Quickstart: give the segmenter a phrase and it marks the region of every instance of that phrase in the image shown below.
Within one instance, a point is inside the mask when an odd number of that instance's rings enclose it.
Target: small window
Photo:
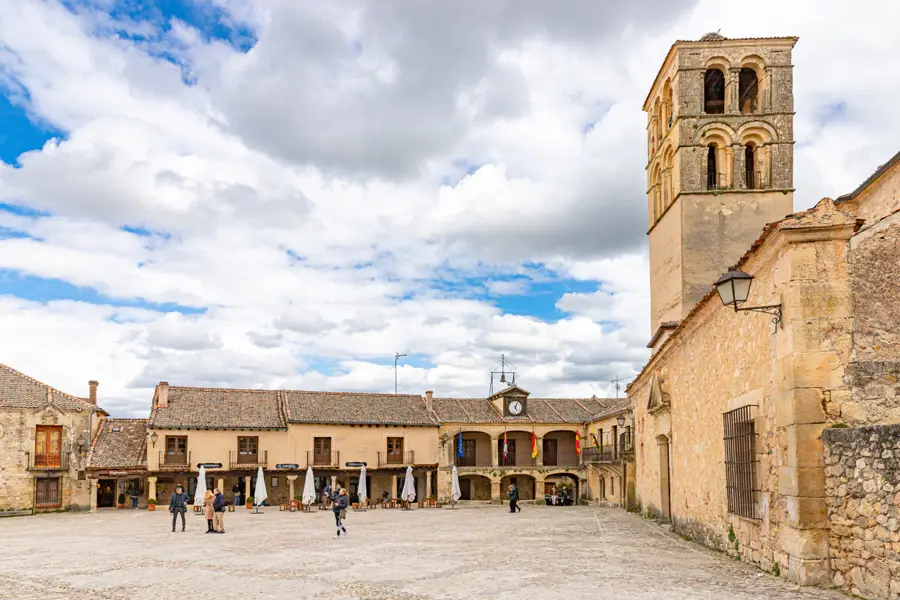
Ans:
[[[757,112],[758,106],[758,92],[759,86],[757,74],[754,69],[745,67],[741,69],[739,77],[739,94],[740,110],[742,114],[748,114]]]
[[[113,426],[112,431],[113,432],[120,432],[121,430],[122,429],[118,426]]]
[[[725,77],[722,71],[714,68],[706,70],[704,81],[704,111],[708,114],[724,114],[725,110]]]
[[[715,146],[711,144],[708,146],[707,153],[707,190],[715,190],[719,188],[719,179],[717,165],[717,151]]]
[[[58,508],[61,506],[60,479],[58,476],[53,478],[39,478],[35,480],[35,508]]]
[[[615,494],[615,477],[610,477],[610,495],[614,496]]]
[[[756,155],[755,148],[752,144],[745,146],[745,169],[746,189],[757,189],[760,187],[759,182],[761,174],[756,170]]]
[[[748,405],[723,414],[724,428],[726,483],[728,513],[754,519],[758,518],[755,498],[756,486],[756,446],[755,424],[751,412],[752,406]]]

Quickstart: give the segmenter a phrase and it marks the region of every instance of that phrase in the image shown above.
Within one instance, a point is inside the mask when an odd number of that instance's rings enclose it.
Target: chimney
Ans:
[[[168,408],[168,393],[169,383],[161,381],[157,386],[156,393],[156,408]]]
[[[90,403],[95,406],[97,405],[97,389],[99,382],[95,380],[88,381],[90,391],[89,396]]]
[[[433,413],[433,391],[425,391],[425,395],[426,409],[429,413]]]

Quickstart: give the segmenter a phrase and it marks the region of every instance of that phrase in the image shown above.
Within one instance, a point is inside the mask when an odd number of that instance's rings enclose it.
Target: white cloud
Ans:
[[[900,91],[890,58],[900,53],[900,42],[890,27],[857,20],[858,13],[879,14],[879,24],[896,22],[900,8],[886,2],[760,2],[750,12],[742,5],[713,2],[574,3],[561,10],[544,2],[381,2],[377,11],[348,0],[328,4],[274,0],[218,0],[234,19],[253,28],[259,43],[246,55],[177,21],[166,35],[141,22],[118,23],[85,7],[74,13],[53,2],[9,1],[0,24],[0,85],[38,121],[67,134],[17,158],[21,167],[0,164],[0,202],[51,212],[51,217],[29,218],[0,210],[0,226],[31,236],[0,240],[0,268],[96,289],[112,299],[207,308],[204,314],[186,316],[73,302],[31,302],[0,295],[0,360],[76,394],[93,378],[100,379],[103,404],[115,412],[144,414],[153,383],[393,390],[393,352],[408,352],[418,358],[399,369],[402,390],[443,395],[484,395],[490,368],[504,351],[519,365],[519,381],[535,394],[563,396],[611,393],[610,379],[633,374],[645,359],[649,328],[645,225],[645,120],[640,104],[671,42],[721,28],[726,36],[800,35],[795,53],[797,209],[848,191],[897,150],[900,117],[891,104]],[[507,314],[484,299],[527,295],[534,280],[548,286],[552,277],[532,266],[542,263],[561,277],[597,284],[595,290],[561,293],[553,301],[564,317],[557,321]],[[138,44],[110,33],[114,27],[140,31],[149,41]],[[132,235],[122,227],[147,229],[152,235]]]

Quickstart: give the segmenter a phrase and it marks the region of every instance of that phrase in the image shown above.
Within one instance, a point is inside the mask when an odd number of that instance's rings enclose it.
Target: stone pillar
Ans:
[[[297,478],[297,475],[288,475],[287,477],[289,485],[289,502],[294,501],[295,499],[295,482]]]
[[[225,489],[224,484],[224,478],[220,477],[217,480],[217,488],[224,494]]]
[[[148,476],[148,499],[152,498],[158,501],[156,488],[157,478],[156,476]]]
[[[731,68],[726,75],[726,95],[725,99],[726,105],[725,112],[728,114],[735,114],[740,113],[739,94],[739,83],[740,67],[735,68]]]
[[[538,449],[538,455],[536,459],[536,467],[544,467],[543,463],[544,459],[543,454],[543,437],[537,437],[536,441]]]
[[[491,437],[491,459],[493,467],[499,467],[499,439],[496,437]]]
[[[732,147],[733,155],[733,164],[731,174],[734,183],[733,188],[736,189],[746,189],[746,179],[744,153],[744,147],[735,141],[735,143]]]
[[[425,486],[425,493],[423,499],[429,498],[432,494],[432,472],[430,469],[426,471]]]
[[[391,478],[391,486],[390,495],[392,499],[398,497],[397,488],[397,484],[398,478],[395,473]]]
[[[501,480],[491,480],[491,499],[494,501],[502,501],[501,492]]]
[[[90,513],[97,513],[97,492],[98,480],[92,478],[88,480],[90,487]]]
[[[244,476],[245,489],[245,493],[243,497],[244,502],[246,505],[246,499],[252,496],[251,483],[251,476]]]
[[[535,476],[535,500],[543,500],[544,496],[544,492],[545,482],[543,476]]]
[[[332,492],[336,492],[337,480],[337,476],[332,475],[334,476],[331,476],[331,486]]]

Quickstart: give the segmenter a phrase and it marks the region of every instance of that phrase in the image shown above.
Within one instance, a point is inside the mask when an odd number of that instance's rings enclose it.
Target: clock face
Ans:
[[[508,405],[508,410],[511,415],[518,416],[523,411],[523,406],[521,402],[517,400],[512,400]]]

